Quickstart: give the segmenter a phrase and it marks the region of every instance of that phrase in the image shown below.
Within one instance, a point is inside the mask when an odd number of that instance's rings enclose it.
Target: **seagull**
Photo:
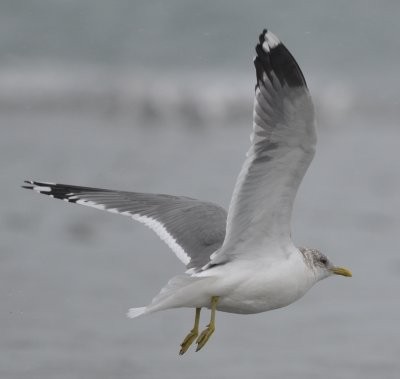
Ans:
[[[290,224],[293,205],[298,188],[314,156],[316,141],[314,107],[305,79],[295,59],[281,41],[270,31],[264,29],[259,37],[254,60],[256,79],[251,144],[236,182],[228,211],[216,204],[197,200],[189,197],[121,191],[26,180],[23,187],[67,202],[79,204],[127,216],[146,225],[160,237],[186,266],[185,272],[172,278],[147,306],[130,309],[127,315],[132,318],[168,309],[186,307],[195,308],[195,318],[193,327],[180,345],[180,355],[184,354],[195,341],[198,351],[205,345],[215,330],[216,311],[244,314],[259,313],[287,306],[300,298],[317,282],[334,274],[351,277],[351,270],[336,266],[319,250],[312,248],[296,247],[292,241]],[[210,323],[199,333],[200,314],[203,307],[211,310]]]

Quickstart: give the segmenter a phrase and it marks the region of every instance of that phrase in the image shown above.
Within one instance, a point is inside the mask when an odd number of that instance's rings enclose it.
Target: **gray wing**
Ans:
[[[218,263],[238,255],[260,254],[281,255],[286,250],[282,247],[291,244],[290,231],[290,223],[293,204],[300,183],[314,155],[316,140],[313,104],[302,72],[291,54],[275,35],[264,29],[256,49],[257,55],[254,61],[257,78],[253,116],[253,131],[251,137],[251,145],[235,186],[228,213],[226,235],[222,248],[212,256],[212,263]]]
[[[143,223],[154,231],[174,252],[181,261],[189,268],[199,269],[209,262],[210,255],[220,247],[224,239],[226,226],[226,211],[221,207],[215,204],[201,201],[187,197],[119,191],[33,181],[27,181],[24,187],[49,196],[69,202],[88,206],[103,210],[128,216]]]

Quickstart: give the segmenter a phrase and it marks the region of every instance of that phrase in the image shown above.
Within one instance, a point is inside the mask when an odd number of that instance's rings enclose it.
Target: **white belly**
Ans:
[[[294,256],[287,260],[274,264],[258,265],[256,270],[246,262],[240,267],[236,261],[234,270],[229,268],[229,263],[220,268],[220,278],[215,283],[215,293],[220,296],[217,308],[220,311],[244,314],[257,313],[283,307],[288,305],[302,297],[315,282],[315,279],[308,268],[304,263],[301,257]]]

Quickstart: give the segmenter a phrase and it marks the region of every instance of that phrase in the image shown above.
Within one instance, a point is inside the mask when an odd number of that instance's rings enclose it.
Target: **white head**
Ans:
[[[317,280],[318,281],[323,279],[334,274],[349,277],[353,276],[352,275],[351,271],[345,268],[341,267],[334,266],[329,260],[326,256],[316,249],[304,248],[302,247],[298,249],[303,255],[306,263],[313,271]]]

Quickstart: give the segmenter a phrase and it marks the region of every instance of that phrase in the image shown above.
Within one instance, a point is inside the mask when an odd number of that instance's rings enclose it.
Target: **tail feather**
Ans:
[[[215,279],[211,277],[194,277],[187,274],[182,274],[174,277],[163,287],[158,295],[154,298],[150,304],[145,307],[135,308],[130,308],[127,314],[128,318],[133,318],[167,309],[183,307],[204,307],[208,305],[210,297],[204,289]],[[201,281],[203,284],[199,285]]]
[[[127,317],[132,319],[143,315],[146,313],[146,307],[140,307],[136,308],[130,308],[127,313]]]

